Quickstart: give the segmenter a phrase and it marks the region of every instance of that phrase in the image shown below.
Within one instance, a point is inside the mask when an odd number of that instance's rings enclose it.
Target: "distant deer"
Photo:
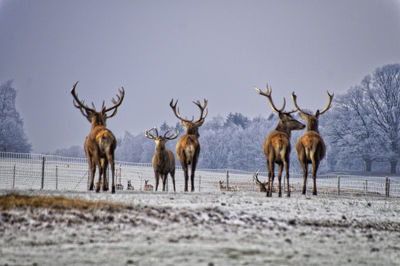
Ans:
[[[157,191],[159,183],[159,177],[161,176],[162,181],[163,185],[163,191],[165,191],[168,174],[170,174],[173,182],[174,192],[176,191],[175,184],[175,159],[173,153],[165,148],[165,145],[168,140],[176,139],[179,134],[175,132],[173,134],[169,134],[170,130],[166,131],[163,136],[159,136],[157,128],[153,128],[149,130],[146,130],[145,135],[147,138],[155,140],[156,145],[155,149],[155,153],[152,159],[152,163],[155,175],[155,191]],[[150,133],[153,129],[155,133],[155,136]]]
[[[291,131],[304,129],[305,125],[293,118],[290,114],[297,111],[296,109],[285,113],[284,109],[286,104],[285,98],[281,109],[276,108],[271,97],[272,89],[266,84],[266,91],[264,92],[257,88],[255,88],[259,94],[266,97],[269,101],[272,108],[279,116],[280,120],[275,130],[271,132],[265,141],[263,147],[263,151],[267,160],[268,174],[268,179],[267,196],[272,197],[272,192],[274,177],[274,164],[277,163],[279,168],[278,171],[278,181],[279,183],[278,192],[280,198],[282,196],[281,187],[281,178],[283,167],[285,167],[287,183],[287,196],[290,197],[289,175],[290,151],[291,150],[290,141]]]
[[[144,187],[144,191],[153,191],[153,187],[150,183],[149,185],[148,182],[150,180],[144,180],[145,182]]]
[[[127,190],[134,190],[134,188],[132,184],[131,185],[131,180],[128,180],[127,183]]]
[[[218,181],[218,182],[217,186],[218,190],[222,191],[226,191],[227,189],[227,187],[223,185],[224,181]]]
[[[253,178],[255,182],[258,187],[258,191],[261,192],[267,192],[268,183],[267,181],[263,182],[262,182],[258,179],[258,175],[259,171],[257,171],[253,174]]]
[[[106,178],[106,173],[109,162],[111,166],[112,178],[112,193],[115,193],[114,172],[115,172],[114,165],[114,154],[117,144],[115,137],[111,131],[106,128],[106,120],[116,115],[117,109],[121,104],[123,100],[125,92],[123,87],[119,91],[119,95],[117,95],[117,100],[111,99],[114,105],[107,109],[103,100],[101,111],[97,112],[93,102],[92,104],[93,108],[90,108],[84,104],[84,101],[79,100],[78,96],[75,91],[78,82],[76,82],[72,88],[71,93],[74,99],[73,105],[81,111],[82,115],[86,117],[92,126],[89,134],[86,139],[84,147],[88,162],[91,172],[89,190],[93,190],[96,167],[97,166],[99,170],[99,180],[96,188],[96,192],[99,192],[101,186],[104,192],[108,190],[108,184]],[[107,113],[111,111],[113,112],[109,115]]]
[[[318,122],[319,116],[327,111],[331,106],[331,104],[334,94],[330,94],[327,92],[329,98],[327,107],[321,111],[317,110],[314,116],[298,107],[296,96],[294,92],[292,94],[292,98],[295,106],[299,112],[300,117],[307,122],[307,127],[306,132],[298,141],[296,145],[296,150],[298,155],[299,161],[303,169],[303,185],[302,194],[306,194],[306,184],[308,172],[308,164],[312,163],[313,192],[312,190],[313,195],[317,195],[316,176],[320,161],[324,158],[326,151],[326,147],[323,140],[320,135],[318,129]]]
[[[198,139],[199,137],[198,128],[203,124],[208,113],[208,109],[206,109],[207,104],[207,100],[205,98],[203,106],[199,101],[192,102],[199,107],[200,111],[200,116],[197,121],[190,120],[182,118],[179,113],[179,108],[176,107],[178,100],[174,104],[174,100],[172,98],[170,105],[176,117],[181,120],[182,124],[186,129],[186,134],[179,139],[176,147],[176,151],[177,157],[181,164],[184,172],[185,183],[184,190],[186,193],[188,190],[188,166],[191,165],[191,191],[194,192],[194,183],[195,171],[199,156],[200,152],[200,145]],[[203,116],[205,108],[206,110],[205,116]]]

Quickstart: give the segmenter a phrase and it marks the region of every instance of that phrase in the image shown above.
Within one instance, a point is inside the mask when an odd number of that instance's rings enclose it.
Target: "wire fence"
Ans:
[[[0,189],[11,189],[24,190],[29,189],[87,191],[89,184],[89,174],[87,160],[83,158],[75,158],[52,155],[15,153],[0,152]],[[317,182],[318,194],[333,193],[341,195],[348,194],[361,194],[383,196],[400,196],[400,180],[395,177],[387,177],[347,175],[318,175]],[[196,169],[195,191],[209,192],[218,191],[218,184],[220,180],[224,187],[231,191],[259,191],[253,179],[253,172],[228,169]],[[117,161],[115,165],[117,190],[140,190],[144,190],[145,179],[154,186],[154,172],[151,164],[124,162]],[[290,178],[290,188],[292,192],[301,192],[303,185],[303,174],[291,173]],[[181,166],[176,166],[176,172],[175,176],[177,192],[184,190],[184,178]],[[311,193],[312,187],[312,178],[308,176],[307,185],[307,194]],[[260,172],[258,176],[259,180],[267,181],[266,172]],[[166,190],[173,191],[172,183],[169,176]],[[286,180],[282,177],[282,186],[286,187]],[[275,177],[274,188],[279,181]],[[161,179],[158,190],[162,190]],[[94,181],[97,182],[98,176],[98,170]]]

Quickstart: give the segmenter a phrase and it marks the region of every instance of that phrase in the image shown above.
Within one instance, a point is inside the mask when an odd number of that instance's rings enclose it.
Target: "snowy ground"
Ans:
[[[337,196],[333,195],[303,196],[294,192],[291,198],[278,198],[275,193],[272,198],[266,198],[264,193],[253,192],[173,193],[129,191],[119,191],[114,195],[107,193],[39,191],[22,191],[31,195],[59,195],[96,201],[122,202],[129,206],[118,209],[108,209],[89,211],[50,209],[14,209],[1,211],[0,224],[0,265],[203,265],[400,265],[400,198],[388,198],[373,196]],[[10,192],[2,189],[0,196]]]

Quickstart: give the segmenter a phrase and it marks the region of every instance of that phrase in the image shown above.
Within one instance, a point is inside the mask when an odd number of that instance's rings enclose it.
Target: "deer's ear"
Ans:
[[[299,112],[298,115],[299,115],[301,119],[306,120],[307,120],[308,116],[305,114],[301,112]]]

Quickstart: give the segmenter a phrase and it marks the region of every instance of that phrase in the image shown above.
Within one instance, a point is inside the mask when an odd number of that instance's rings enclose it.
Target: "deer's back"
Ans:
[[[86,151],[91,153],[98,152],[101,157],[108,151],[114,152],[113,151],[115,150],[116,146],[116,141],[115,137],[112,132],[103,126],[96,126],[90,133],[86,139],[85,145],[85,149]]]
[[[299,155],[305,154],[304,155],[310,163],[311,161],[311,157],[315,155],[316,159],[320,160],[324,158],[326,150],[325,144],[318,132],[314,131],[308,131],[300,138],[296,144],[296,150]]]
[[[274,131],[270,133],[270,134],[265,141],[263,146],[263,150],[266,158],[267,157],[268,158],[272,156],[275,160],[276,161],[281,161],[285,159],[283,157],[287,156],[290,151],[290,143],[289,136],[285,133],[281,131],[274,130]]]

